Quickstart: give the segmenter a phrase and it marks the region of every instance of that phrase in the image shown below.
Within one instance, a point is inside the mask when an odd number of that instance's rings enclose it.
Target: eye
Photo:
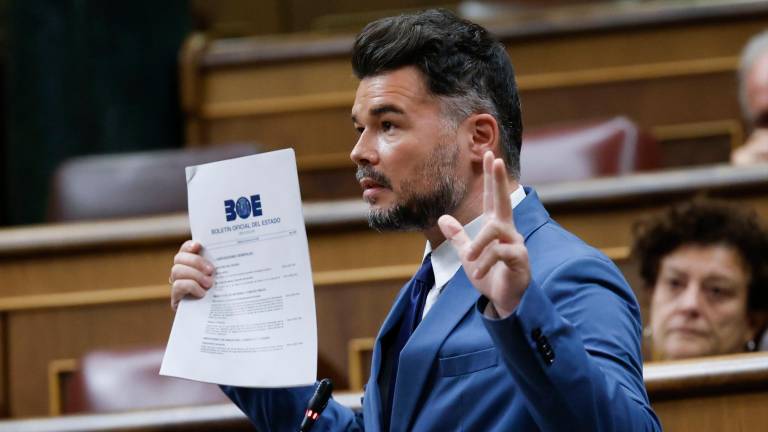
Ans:
[[[666,285],[671,289],[669,290],[676,291],[682,289],[685,285],[682,279],[674,277],[670,277],[666,279]]]
[[[356,126],[355,129],[360,136],[364,131],[364,127],[360,126]]]
[[[733,294],[732,290],[725,287],[719,286],[711,286],[706,289],[707,294],[711,299],[716,300],[722,300],[731,297]]]
[[[392,122],[388,121],[382,121],[381,126],[382,130],[386,132],[390,131],[394,126]]]

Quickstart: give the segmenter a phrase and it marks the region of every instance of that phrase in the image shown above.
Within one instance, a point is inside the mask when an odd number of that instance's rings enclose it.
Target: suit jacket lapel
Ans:
[[[526,198],[517,205],[513,212],[514,220],[516,228],[526,241],[530,235],[549,220],[549,214],[543,206],[535,190],[529,187],[525,187]]]
[[[427,378],[434,364],[437,352],[453,329],[473,306],[479,297],[479,293],[474,288],[467,279],[462,268],[455,275],[448,283],[432,308],[423,321],[419,325],[401,352],[393,405],[391,427],[391,431],[407,431],[410,427],[412,417]]]
[[[391,331],[397,329],[397,324],[400,320],[407,306],[407,300],[405,297],[410,280],[400,291],[391,310],[385,319],[375,341],[371,365],[371,372],[364,397],[371,399],[365,405],[371,408],[371,412],[365,412],[366,416],[375,416],[376,421],[370,422],[375,424],[378,431],[382,424],[382,412],[383,408],[381,390],[378,384],[381,371],[383,353],[386,352],[382,342]]]

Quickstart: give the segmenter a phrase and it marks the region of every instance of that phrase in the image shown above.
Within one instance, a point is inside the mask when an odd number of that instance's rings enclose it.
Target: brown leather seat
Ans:
[[[162,347],[123,350],[111,350],[95,351],[87,354],[80,360],[78,369],[71,378],[64,391],[62,410],[64,414],[79,413],[103,413],[168,407],[222,403],[228,400],[216,385],[191,381],[158,375],[164,352]]]
[[[184,167],[258,153],[257,147],[251,144],[233,144],[197,149],[185,149],[88,156],[70,159],[59,166],[53,177],[48,214],[49,221],[56,222],[87,219],[98,219],[135,216],[185,211],[187,207],[186,181]]]
[[[555,125],[536,129],[524,134],[521,161],[521,177],[524,184],[540,184],[565,181],[582,180],[597,177],[622,175],[639,171],[656,169],[660,167],[660,152],[657,142],[639,130],[635,124],[625,117],[621,116],[603,120]]]

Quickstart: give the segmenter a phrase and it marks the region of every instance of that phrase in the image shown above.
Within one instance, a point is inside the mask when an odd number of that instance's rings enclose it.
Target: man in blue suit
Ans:
[[[351,115],[359,137],[351,153],[369,210],[369,225],[378,230],[421,230],[427,240],[424,262],[414,278],[401,290],[376,339],[371,373],[360,414],[331,401],[314,428],[326,431],[433,431],[456,430],[479,431],[625,431],[661,429],[643,387],[640,347],[640,317],[636,299],[618,269],[604,256],[552,221],[533,190],[518,184],[522,126],[519,102],[512,67],[503,46],[481,27],[439,9],[372,22],[357,37],[353,52],[353,68],[360,81]],[[285,389],[223,388],[260,431],[295,431],[314,389],[309,387]],[[198,256],[201,245],[188,242],[182,246],[172,270],[172,304],[186,295],[202,296],[211,284],[212,267]]]

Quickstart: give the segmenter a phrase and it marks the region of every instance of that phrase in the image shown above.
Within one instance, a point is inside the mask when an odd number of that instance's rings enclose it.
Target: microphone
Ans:
[[[329,400],[333,389],[333,385],[331,380],[326,378],[321,381],[309,402],[305,415],[300,426],[299,432],[306,432],[310,430],[326,406]]]

